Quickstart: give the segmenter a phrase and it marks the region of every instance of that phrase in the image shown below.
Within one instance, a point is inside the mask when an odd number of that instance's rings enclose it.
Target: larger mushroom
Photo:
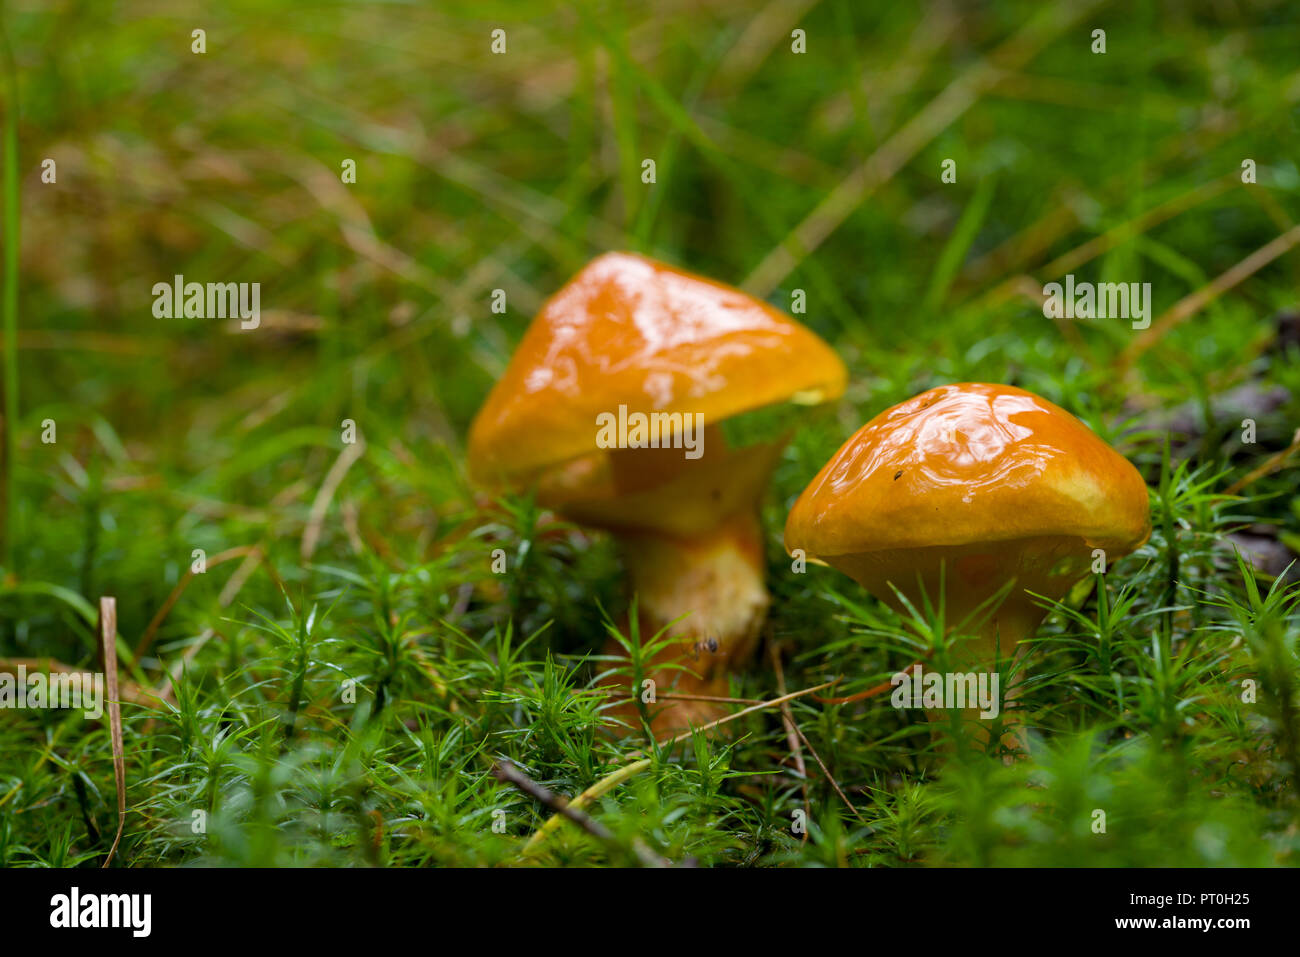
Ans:
[[[1057,600],[1093,568],[1127,554],[1144,544],[1150,533],[1148,490],[1136,469],[1074,416],[1032,393],[1009,386],[969,383],[934,388],[878,415],[852,436],[819,472],[792,507],[785,530],[785,545],[844,572],[889,606],[904,611],[900,594],[918,610],[943,598],[948,625],[967,624],[973,635],[956,649],[956,662],[986,668],[1019,655],[1046,612],[1031,593]]]
[[[731,417],[777,403],[816,404],[841,395],[847,377],[843,363],[821,339],[775,309],[739,291],[637,255],[613,252],[593,260],[541,308],[471,426],[468,465],[477,480],[516,488],[535,487],[539,503],[580,524],[610,532],[617,538],[639,609],[642,636],[651,636],[675,620],[680,641],[670,657],[684,657],[691,673],[653,674],[661,694],[675,684],[678,692],[703,697],[725,693],[726,674],[751,656],[770,600],[764,582],[764,547],[758,512],[762,493],[785,439],[730,449],[717,424]],[[676,700],[661,710],[655,728],[681,728],[714,712],[708,705]]]

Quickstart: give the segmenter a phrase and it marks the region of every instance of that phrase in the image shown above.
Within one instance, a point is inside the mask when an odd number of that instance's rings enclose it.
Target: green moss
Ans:
[[[926,140],[841,218],[831,197],[908,123],[927,124],[927,104],[1037,15],[1042,5],[1014,0],[969,10],[931,52],[908,4],[814,4],[799,21],[809,52],[737,47],[750,21],[706,5],[609,17],[501,7],[510,52],[494,57],[479,6],[335,5],[298,17],[287,3],[229,4],[209,12],[206,55],[172,21],[31,7],[5,12],[19,79],[23,265],[6,385],[18,391],[10,548],[0,580],[0,659],[51,657],[81,668],[98,660],[91,610],[102,593],[116,596],[123,647],[134,649],[202,549],[207,571],[190,579],[126,681],[170,693],[123,706],[129,813],[117,864],[446,865],[637,863],[641,849],[706,866],[1296,864],[1299,593],[1234,558],[1229,534],[1244,527],[1297,547],[1300,515],[1293,467],[1265,474],[1236,496],[1226,490],[1287,445],[1300,418],[1300,346],[1277,333],[1279,311],[1296,308],[1293,250],[1164,332],[1124,375],[1118,361],[1138,333],[1121,320],[1054,322],[1017,290],[1051,280],[1047,264],[1105,235],[1097,256],[1070,267],[1081,281],[1151,281],[1157,317],[1300,220],[1294,120],[1296,25],[1276,3],[1108,11],[1109,53],[1090,54],[1087,27],[1075,23]],[[597,677],[617,665],[601,655],[628,606],[616,547],[515,497],[493,502],[467,481],[463,450],[468,423],[539,304],[596,252],[633,247],[731,284],[751,279],[778,308],[805,291],[803,322],[828,339],[850,367],[849,393],[823,410],[778,405],[725,423],[727,439],[742,445],[792,432],[764,506],[773,605],[759,661],[733,679],[735,698],[775,697],[774,644],[791,692],[841,677],[835,696],[866,690],[915,658],[928,622],[901,620],[830,568],[795,573],[779,542],[787,507],[845,438],[884,408],[939,383],[979,379],[1025,386],[1075,412],[1139,466],[1152,489],[1153,539],[1048,614],[1019,704],[1032,735],[1028,759],[1013,765],[956,746],[971,736],[882,701],[791,701],[806,775],[801,777],[777,710],[739,718],[735,735],[652,750],[643,737],[612,738]],[[112,841],[116,812],[108,723],[45,709],[0,718],[0,865],[99,866]],[[215,321],[154,319],[148,289],[178,273],[194,281],[262,282],[263,327],[239,333]],[[652,763],[589,805],[608,841],[563,826],[527,859],[522,845],[550,814],[490,771],[505,756],[543,786],[571,797],[647,754]],[[1243,413],[1214,399],[1245,383],[1281,396],[1254,409],[1258,442],[1240,442]],[[355,421],[365,452],[340,464],[345,419]],[[58,160],[58,183],[38,182],[42,158]],[[1258,162],[1258,183],[1237,182],[1244,157]],[[343,159],[357,160],[357,183],[339,181]],[[656,183],[641,183],[642,159],[657,159]],[[957,160],[957,183],[939,180],[947,158]]]

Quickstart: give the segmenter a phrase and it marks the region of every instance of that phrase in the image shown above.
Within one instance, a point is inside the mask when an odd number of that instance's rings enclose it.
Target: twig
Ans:
[[[596,782],[567,804],[570,810],[576,811],[600,797],[628,779],[652,765],[652,759],[643,759],[620,768]],[[558,828],[565,816],[559,812],[550,818],[533,834],[525,845],[522,853],[527,855],[537,848],[549,834]]]
[[[1034,278],[1022,273],[997,285],[982,297],[982,301],[995,306],[1018,294],[1030,294],[1042,304],[1044,298],[1041,292],[1043,282],[1058,279],[1138,235],[1148,232],[1154,227],[1196,206],[1212,200],[1226,191],[1237,182],[1235,173],[1229,173],[1217,179],[1210,180],[1113,227],[1064,253],[1033,272]],[[1067,204],[1052,204],[1058,214],[1067,208]],[[1021,287],[1026,280],[1029,288]]]
[[[701,726],[694,728],[661,742],[655,742],[661,747],[667,747],[689,739],[695,735],[756,712],[773,707],[779,707],[783,702],[787,702],[837,684],[842,679],[837,678],[813,687],[765,701]],[[633,756],[640,756],[642,752],[632,752]]]
[[[1245,488],[1262,478],[1285,467],[1291,456],[1300,451],[1300,429],[1297,429],[1289,446],[1285,449],[1277,453],[1243,477],[1228,487],[1224,492],[1228,495],[1236,495]]]
[[[788,701],[781,704],[781,710],[788,748],[794,761],[797,772],[802,782],[801,789],[805,815],[809,813],[807,770],[802,751],[800,739],[802,736],[794,720],[792,709]],[[774,641],[768,645],[776,680],[777,689],[779,697],[787,692],[780,650]],[[808,840],[806,828],[801,836],[803,841]]]
[[[893,676],[888,680],[858,693],[841,697],[829,698],[814,696],[814,700],[823,704],[844,704],[875,697],[893,688]],[[925,659],[919,659],[895,674],[906,672],[912,668],[923,663]]]
[[[826,779],[852,813],[863,823],[867,823],[858,810],[851,802],[840,787],[836,780],[820,757],[818,753],[808,740],[796,723],[794,729],[799,738],[812,755]]]
[[[1121,353],[1119,363],[1121,370],[1126,370],[1146,351],[1171,329],[1185,321],[1205,306],[1289,250],[1300,242],[1300,224],[1285,232],[1231,267],[1206,285],[1180,300],[1158,318]]]
[[[1050,281],[1064,276],[1079,267],[1103,255],[1116,247],[1187,210],[1216,198],[1236,184],[1236,173],[1230,173],[1218,178],[1210,180],[1163,203],[1157,205],[1064,253],[1036,272]]]
[[[501,760],[494,764],[492,772],[497,779],[511,784],[538,802],[567,818],[604,843],[621,849],[621,845],[612,832],[581,810],[572,806],[567,800],[529,778],[510,760]],[[670,866],[670,862],[653,852],[640,840],[634,838],[631,844],[633,851],[644,866],[661,867]]]
[[[32,658],[18,657],[14,658],[0,658],[0,674],[18,675],[20,667],[27,673],[82,675],[90,678],[90,673],[84,669],[69,665],[59,660],[48,657]],[[152,703],[155,694],[128,680],[121,683],[122,699],[140,704]]]
[[[730,704],[743,704],[748,705],[762,703],[761,699],[741,698],[707,695],[697,695],[682,693],[658,693],[655,700],[670,700],[693,701]],[[635,696],[626,699],[631,703],[637,700]]]
[[[117,628],[116,603],[114,597],[105,596],[100,598],[99,615],[99,628],[106,672],[115,782],[118,808],[118,824],[114,841],[102,866],[107,869],[112,861],[123,833],[126,815],[126,791],[123,736],[121,718],[116,640]]]

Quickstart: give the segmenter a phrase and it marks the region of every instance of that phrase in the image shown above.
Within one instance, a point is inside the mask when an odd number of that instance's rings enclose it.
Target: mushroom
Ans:
[[[793,505],[785,529],[785,547],[840,570],[897,612],[907,609],[900,595],[918,609],[944,601],[945,623],[957,626],[969,639],[953,644],[951,661],[967,667],[986,668],[1018,657],[1046,613],[1030,593],[1059,601],[1079,579],[1143,545],[1150,533],[1148,489],[1136,469],[1075,417],[1037,395],[1010,386],[968,383],[937,387],[879,414],[853,435],[825,465]],[[969,719],[980,710],[967,707],[962,714]]]
[[[640,615],[640,634],[648,638],[679,619],[672,659],[687,655],[690,673],[664,670],[668,657],[654,662],[657,691],[702,696],[725,694],[726,676],[752,654],[769,602],[758,504],[787,437],[730,448],[718,424],[740,414],[781,403],[812,405],[840,396],[847,380],[844,364],[821,339],[780,312],[742,292],[637,255],[611,252],[592,261],[541,308],[471,426],[468,457],[471,474],[480,482],[536,490],[538,503],[575,522],[616,536]],[[655,721],[656,728],[678,729],[717,713],[708,703],[679,700],[666,702]]]

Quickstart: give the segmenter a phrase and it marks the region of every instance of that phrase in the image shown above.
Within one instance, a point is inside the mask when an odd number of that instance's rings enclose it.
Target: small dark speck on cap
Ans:
[[[894,479],[895,481],[899,479],[902,475],[904,471],[900,470],[895,474]]]

